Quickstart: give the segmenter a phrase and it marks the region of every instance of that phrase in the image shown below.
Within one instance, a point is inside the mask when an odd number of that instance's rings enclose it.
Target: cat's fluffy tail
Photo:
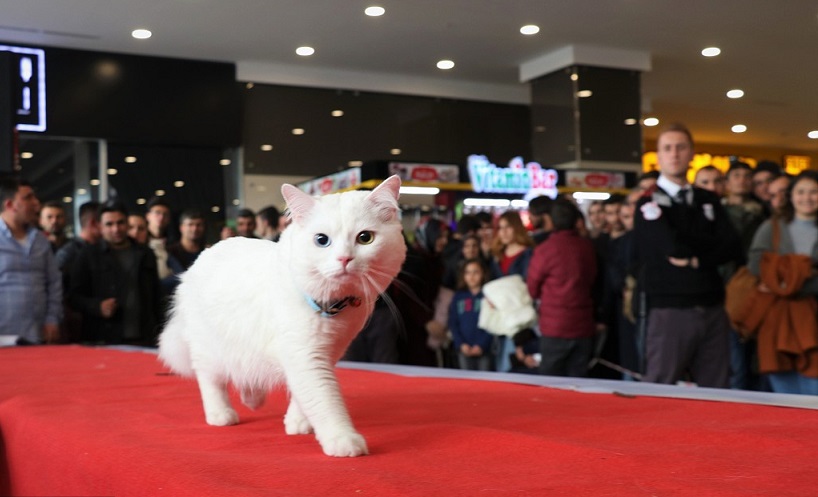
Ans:
[[[183,337],[182,328],[179,316],[172,315],[159,338],[159,348],[158,353],[159,357],[168,367],[181,376],[192,377],[194,373],[192,366],[189,347]]]

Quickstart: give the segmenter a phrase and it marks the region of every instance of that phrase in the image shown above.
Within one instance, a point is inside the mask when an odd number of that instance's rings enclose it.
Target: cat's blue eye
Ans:
[[[374,232],[370,231],[361,231],[357,236],[357,243],[364,245],[370,244],[374,241],[375,237]]]
[[[331,243],[331,239],[326,234],[321,233],[314,235],[314,242],[316,246],[321,247],[328,247]]]

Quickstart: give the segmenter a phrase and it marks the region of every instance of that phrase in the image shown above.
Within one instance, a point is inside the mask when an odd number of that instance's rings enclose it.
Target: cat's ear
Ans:
[[[281,192],[287,204],[292,220],[300,224],[309,215],[316,203],[316,199],[294,186],[289,184],[283,184]]]
[[[393,221],[397,216],[399,207],[398,200],[401,183],[400,179],[396,174],[388,178],[379,185],[371,192],[367,198],[367,202],[372,203],[376,210],[378,218],[385,222]]]

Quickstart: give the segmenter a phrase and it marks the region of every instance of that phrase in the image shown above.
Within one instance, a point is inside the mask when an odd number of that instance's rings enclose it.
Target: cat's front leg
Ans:
[[[302,413],[315,432],[316,438],[326,455],[337,457],[354,457],[369,454],[365,439],[354,429],[343,401],[333,366],[327,363],[318,366],[300,367],[291,362],[287,372],[287,383],[293,397],[288,410],[288,416],[292,414],[291,420],[294,424],[298,420],[297,414]],[[285,429],[289,428],[285,416]],[[308,360],[303,364],[311,364]]]
[[[196,376],[202,399],[206,420],[209,425],[216,426],[225,426],[234,425],[239,423],[239,417],[235,410],[231,406],[225,382],[210,374],[197,371]]]
[[[294,398],[290,400],[286,414],[284,418],[285,432],[289,435],[305,435],[313,432],[312,426],[309,421],[303,413]]]

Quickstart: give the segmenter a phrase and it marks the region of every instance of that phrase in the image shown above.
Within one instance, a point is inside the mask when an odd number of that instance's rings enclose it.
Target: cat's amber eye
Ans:
[[[331,239],[326,234],[321,233],[314,235],[314,242],[316,246],[321,247],[328,247],[331,243]]]
[[[364,245],[370,244],[374,241],[375,237],[374,232],[370,231],[363,231],[358,234],[357,239],[357,243]]]

